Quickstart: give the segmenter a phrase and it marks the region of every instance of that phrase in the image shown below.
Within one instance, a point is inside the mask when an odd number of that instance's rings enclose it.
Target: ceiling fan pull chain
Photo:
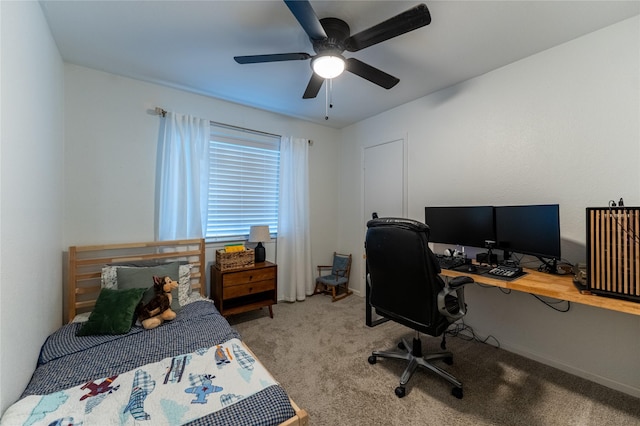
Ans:
[[[330,109],[333,108],[332,89],[332,85],[333,79],[330,79],[329,82],[329,107]]]
[[[331,83],[331,81],[329,78],[329,83],[325,85],[325,120],[327,120],[329,119],[328,115],[329,103],[329,87]]]
[[[332,85],[333,79],[327,79],[328,83],[325,86],[325,120],[329,120],[328,114],[329,108],[333,108],[332,93]]]

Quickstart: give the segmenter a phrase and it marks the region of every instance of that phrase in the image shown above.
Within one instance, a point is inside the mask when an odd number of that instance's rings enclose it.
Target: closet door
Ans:
[[[377,213],[379,217],[406,217],[407,210],[406,195],[406,148],[404,139],[399,139],[364,148],[364,159],[363,163],[364,175],[364,203],[363,210],[364,214],[363,223],[366,232],[366,222],[372,218],[372,213]],[[366,324],[372,327],[385,320],[373,312],[368,303],[369,297],[369,291],[365,273],[365,284],[367,301]],[[366,261],[363,256],[363,264],[361,270],[366,271]]]

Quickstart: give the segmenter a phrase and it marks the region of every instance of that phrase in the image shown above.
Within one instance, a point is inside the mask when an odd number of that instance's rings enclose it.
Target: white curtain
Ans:
[[[205,234],[207,202],[208,144],[210,132],[210,120],[175,113],[167,112],[160,133],[157,162],[156,227],[156,240],[169,240],[187,238],[202,238]]]
[[[303,300],[309,295],[313,293],[314,286],[312,276],[310,248],[309,205],[308,190],[308,140],[286,136],[281,139],[280,155],[279,200],[277,247],[278,277],[278,300],[290,301]]]

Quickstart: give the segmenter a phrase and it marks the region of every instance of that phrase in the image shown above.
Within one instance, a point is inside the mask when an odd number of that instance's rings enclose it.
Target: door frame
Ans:
[[[406,217],[408,213],[408,134],[404,134],[403,136],[365,146],[361,148],[361,180],[362,184],[361,203],[361,216],[364,220],[365,227],[363,228],[362,241],[363,241],[361,261],[361,270],[363,273],[360,278],[364,284],[365,288],[366,308],[366,316],[365,321],[367,326],[373,327],[387,321],[387,319],[382,317],[374,318],[374,313],[369,303],[370,298],[369,287],[366,277],[367,273],[366,260],[366,253],[364,250],[364,244],[366,233],[366,223],[370,218],[371,212],[365,212],[365,194],[366,190],[365,171],[365,156],[366,150],[395,142],[402,141],[401,148],[402,146],[402,204],[401,208],[402,212],[402,217]]]

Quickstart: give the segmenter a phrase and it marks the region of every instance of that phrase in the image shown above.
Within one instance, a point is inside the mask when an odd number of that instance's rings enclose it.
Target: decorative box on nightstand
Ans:
[[[265,261],[252,266],[222,271],[215,265],[211,265],[210,297],[214,299],[215,305],[223,316],[244,312],[268,306],[270,317],[273,318],[272,305],[277,303],[277,264]]]

